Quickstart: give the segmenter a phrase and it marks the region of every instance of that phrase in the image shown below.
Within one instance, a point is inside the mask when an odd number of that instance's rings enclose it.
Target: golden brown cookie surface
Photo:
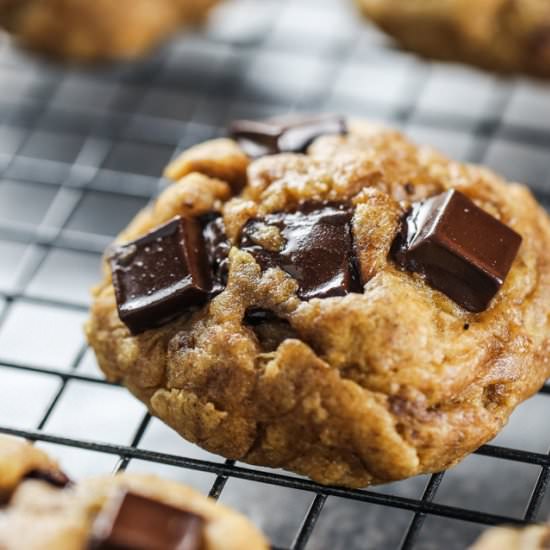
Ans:
[[[550,547],[550,527],[546,525],[534,525],[523,528],[501,527],[490,529],[483,534],[469,550],[543,550]]]
[[[0,26],[4,27],[24,45],[50,55],[82,61],[131,58],[139,56],[150,48],[182,27],[201,21],[217,0],[118,0],[114,2],[110,0],[29,0],[0,0]]]
[[[102,369],[111,380],[121,380],[149,409],[188,439],[213,452],[252,463],[286,468],[309,476],[322,483],[358,487],[445,469],[490,439],[501,429],[514,407],[537,390],[550,373],[548,357],[550,301],[550,227],[547,216],[523,186],[508,184],[489,170],[453,162],[428,148],[417,148],[398,133],[363,122],[351,124],[349,135],[319,137],[305,154],[280,154],[251,161],[246,171],[242,151],[232,142],[214,142],[211,156],[209,142],[184,154],[166,172],[177,181],[160,196],[155,205],[139,214],[119,238],[119,242],[131,241],[177,216],[199,216],[211,211],[221,211],[231,243],[227,287],[203,306],[153,330],[132,335],[119,318],[109,269],[95,293],[87,334]],[[454,188],[522,236],[523,242],[501,289],[484,312],[472,313],[426,283],[423,277],[400,268],[389,253],[410,204]],[[302,203],[342,204],[352,206],[351,226],[362,288],[342,296],[302,299],[300,279],[279,268],[261,266],[241,242],[242,230],[251,220],[293,211]],[[280,235],[270,230],[257,233],[255,238],[267,249],[280,246]],[[270,317],[250,322],[249,312],[270,311]]]
[[[0,436],[0,497],[4,489],[9,488],[11,495],[9,502],[0,502],[0,548],[14,550],[82,550],[86,548],[103,548],[99,542],[118,542],[121,547],[152,547],[151,539],[160,547],[177,547],[168,544],[184,536],[188,549],[207,550],[267,550],[268,544],[262,535],[241,515],[183,485],[151,475],[121,473],[117,475],[94,478],[63,487],[42,478],[23,476],[22,472],[28,473],[39,468],[43,471],[59,471],[55,462],[41,451],[18,439]],[[170,521],[164,525],[163,519],[167,515]],[[98,546],[88,546],[93,542]]]
[[[56,462],[39,449],[21,439],[0,434],[0,503],[7,501],[19,484],[26,479],[36,479],[49,480],[53,485],[62,486],[69,483],[68,479],[58,466]]]
[[[266,550],[268,546],[264,538],[244,517],[184,486],[151,475],[121,474],[114,477],[93,478],[77,484],[73,487],[60,491],[38,482],[26,482],[18,489],[9,505],[0,515],[0,547],[16,550],[83,550],[93,536],[96,523],[103,509],[110,505],[110,501],[118,499],[121,491],[126,492],[193,514],[201,518],[202,542],[201,550]]]
[[[464,62],[501,72],[522,72],[537,76],[550,77],[550,6],[546,0],[448,0],[436,2],[429,0],[356,0],[362,11],[403,46],[428,57]]]

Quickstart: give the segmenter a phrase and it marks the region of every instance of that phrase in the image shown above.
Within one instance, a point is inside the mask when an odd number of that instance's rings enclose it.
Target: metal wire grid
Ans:
[[[0,382],[0,431],[42,442],[119,457],[115,470],[126,469],[133,459],[215,475],[208,494],[219,499],[229,479],[238,479],[307,492],[309,504],[288,548],[374,548],[372,541],[352,542],[342,530],[330,541],[313,537],[328,500],[335,498],[364,503],[365,518],[375,505],[412,512],[396,547],[404,549],[430,547],[421,537],[425,518],[437,516],[482,525],[527,523],[538,518],[550,477],[550,454],[491,444],[478,449],[476,455],[538,467],[539,473],[522,515],[516,516],[439,503],[436,497],[446,474],[437,473],[427,478],[422,494],[414,498],[380,490],[354,490],[320,486],[308,480],[272,470],[145,449],[140,446],[152,419],[143,412],[129,444],[104,442],[53,432],[46,428],[71,384],[78,383],[89,388],[114,386],[97,376],[81,370],[89,353],[81,339],[73,335],[88,307],[81,288],[97,276],[87,268],[98,263],[100,254],[116,232],[165,184],[156,177],[167,160],[182,148],[222,133],[227,121],[238,116],[262,116],[290,110],[330,110],[381,118],[411,131],[442,136],[440,146],[456,149],[456,138],[449,147],[445,135],[461,136],[459,156],[475,161],[504,162],[506,172],[510,144],[527,154],[533,174],[527,174],[541,202],[550,206],[550,191],[544,186],[550,167],[544,163],[542,149],[550,143],[550,123],[531,116],[527,123],[513,113],[521,108],[522,87],[529,86],[544,94],[536,85],[499,81],[476,73],[421,63],[388,47],[375,32],[366,30],[336,1],[244,0],[229,8],[204,36],[190,36],[139,63],[86,71],[45,65],[16,52],[6,40],[0,55],[0,255],[0,346],[0,372],[18,372],[58,381],[37,421],[20,426],[2,408],[7,401]],[[438,95],[437,81],[456,80],[463,94],[479,98],[479,88],[491,88],[482,106],[472,103],[468,109]],[[32,341],[50,323],[54,330],[72,335],[70,345]],[[315,13],[306,33],[300,19]],[[28,321],[46,313],[41,325]],[[543,387],[541,395],[550,395],[550,386]],[[255,27],[244,24],[256,16]],[[425,100],[432,94],[436,106]],[[498,143],[507,143],[499,155]]]

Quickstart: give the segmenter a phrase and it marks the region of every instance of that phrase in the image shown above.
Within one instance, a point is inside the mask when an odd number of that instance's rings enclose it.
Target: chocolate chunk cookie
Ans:
[[[488,1],[468,0],[451,0],[436,2],[429,0],[356,0],[365,14],[396,39],[403,46],[426,56],[444,60],[460,61],[500,72],[522,72],[541,77],[550,77],[550,4],[545,0],[494,0]]]
[[[0,0],[0,25],[14,35],[23,45],[50,55],[81,61],[133,58],[138,56],[180,28],[200,22],[217,0],[19,0]]]
[[[550,548],[550,527],[547,525],[534,525],[523,528],[501,527],[490,529],[483,534],[469,550],[542,550]]]
[[[150,208],[140,212],[106,255],[103,281],[96,287],[86,334],[108,379],[124,383],[151,411],[186,438],[215,453],[245,462],[290,469],[322,483],[358,487],[446,469],[496,435],[516,406],[538,390],[550,373],[550,224],[546,214],[523,185],[507,183],[487,169],[451,161],[428,147],[418,148],[397,132],[365,122],[348,122],[325,117],[292,121],[308,139],[279,140],[289,133],[289,120],[233,126],[234,139],[222,138],[188,149],[165,170],[174,181]],[[183,235],[182,224],[193,225],[197,238]],[[165,243],[163,235],[173,235],[176,227],[180,236]],[[269,154],[257,155],[269,143]]]
[[[90,479],[77,483],[69,483],[52,460],[42,452],[18,439],[0,436],[0,491],[7,489],[12,493],[11,498],[0,503],[0,548],[14,550],[106,550],[114,548],[140,550],[267,550],[268,545],[263,536],[242,516],[187,487],[154,476],[122,473],[117,475]]]
[[[61,487],[67,486],[70,482],[69,478],[62,472],[57,463],[43,452],[23,440],[7,436],[0,436],[0,504],[7,502],[18,485],[25,480],[30,479],[42,480],[54,486]]]

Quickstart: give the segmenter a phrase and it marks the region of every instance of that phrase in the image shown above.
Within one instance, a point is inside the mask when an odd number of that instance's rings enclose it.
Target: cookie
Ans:
[[[404,47],[431,58],[469,63],[483,68],[506,73],[521,72],[540,77],[550,77],[550,6],[546,0],[493,0],[480,2],[475,0],[448,0],[444,2],[435,2],[428,0],[356,0],[363,12]]]
[[[326,118],[237,124],[233,129],[233,139],[223,138],[192,147],[167,167],[166,174],[174,181],[151,206],[139,213],[106,254],[103,281],[97,286],[85,332],[107,379],[121,382],[157,416],[189,440],[214,453],[244,462],[292,470],[324,484],[361,487],[448,468],[496,435],[516,406],[539,389],[549,375],[550,265],[550,224],[546,214],[523,185],[509,184],[488,169],[451,161],[429,147],[417,147],[399,133],[370,123]]]
[[[0,25],[9,31],[23,45],[49,55],[80,61],[93,61],[105,59],[126,59],[138,57],[163,39],[183,27],[199,23],[218,0],[116,0],[96,0],[92,2],[85,0],[0,0]]]
[[[0,436],[0,505],[10,499],[12,493],[22,481],[29,479],[40,479],[60,488],[70,484],[69,478],[62,472],[57,463],[43,452],[25,441],[17,438],[6,436]]]
[[[534,525],[523,528],[501,527],[490,529],[483,534],[469,550],[542,550],[550,547],[550,527],[546,525]]]
[[[150,475],[121,473],[116,475],[88,479],[78,483],[62,485],[49,479],[12,476],[6,479],[13,493],[10,500],[0,510],[0,547],[12,550],[81,550],[85,549],[104,550],[110,548],[204,550],[267,550],[268,545],[265,539],[244,517],[185,486]],[[55,463],[39,450],[19,440],[0,436],[0,472],[17,470],[17,462],[36,468],[54,467]],[[0,477],[3,489],[6,485]]]

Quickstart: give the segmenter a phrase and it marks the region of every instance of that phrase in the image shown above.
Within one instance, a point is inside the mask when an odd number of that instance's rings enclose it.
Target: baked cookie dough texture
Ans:
[[[6,503],[9,499],[22,480],[30,476],[37,476],[40,472],[43,477],[47,475],[53,479],[57,479],[61,483],[68,481],[56,462],[43,452],[20,439],[1,435],[0,438],[0,505]]]
[[[399,42],[402,46],[426,56],[444,60],[452,60],[468,63],[499,72],[522,72],[541,77],[550,77],[550,3],[544,0],[356,0],[365,14]]]
[[[534,525],[523,528],[503,527],[494,528],[487,530],[469,550],[543,550],[550,547],[550,526],[546,525]]]
[[[29,479],[25,476],[32,470],[60,471],[56,463],[45,454],[22,440],[0,435],[0,550],[82,550],[93,546],[88,546],[99,516],[121,492],[130,492],[146,499],[182,510],[202,518],[202,550],[267,550],[268,545],[264,538],[244,517],[185,486],[150,475],[129,474],[125,473],[88,479],[62,488],[40,479]],[[196,548],[192,545],[185,548]]]
[[[0,0],[0,26],[9,31],[23,45],[53,56],[82,61],[92,61],[106,59],[124,59],[137,57],[165,38],[183,27],[200,23],[217,0],[7,0]]]
[[[105,261],[103,281],[96,287],[86,334],[109,381],[120,381],[156,415],[189,440],[214,453],[253,464],[286,468],[325,484],[360,487],[446,469],[495,436],[517,405],[537,391],[550,373],[550,225],[546,214],[523,185],[507,183],[486,168],[453,162],[430,148],[415,146],[397,132],[365,122],[349,122],[349,134],[318,137],[304,154],[278,154],[251,161],[232,139],[218,139],[190,148],[169,166],[165,174],[174,181],[150,208],[140,212],[118,239],[119,243],[131,241],[173,218],[220,210],[233,245],[247,220],[273,212],[292,211],[301,201],[349,201],[354,207],[352,230],[364,292],[307,301],[298,299],[296,282],[280,268],[262,270],[252,255],[234,246],[229,254],[229,274],[226,289],[194,313],[185,314],[162,327],[133,336],[119,318],[109,267]],[[505,283],[484,313],[470,313],[426,283],[421,276],[400,269],[390,256],[390,248],[410,203],[456,188],[524,238]],[[244,322],[249,308],[272,311],[278,319],[253,327]]]

